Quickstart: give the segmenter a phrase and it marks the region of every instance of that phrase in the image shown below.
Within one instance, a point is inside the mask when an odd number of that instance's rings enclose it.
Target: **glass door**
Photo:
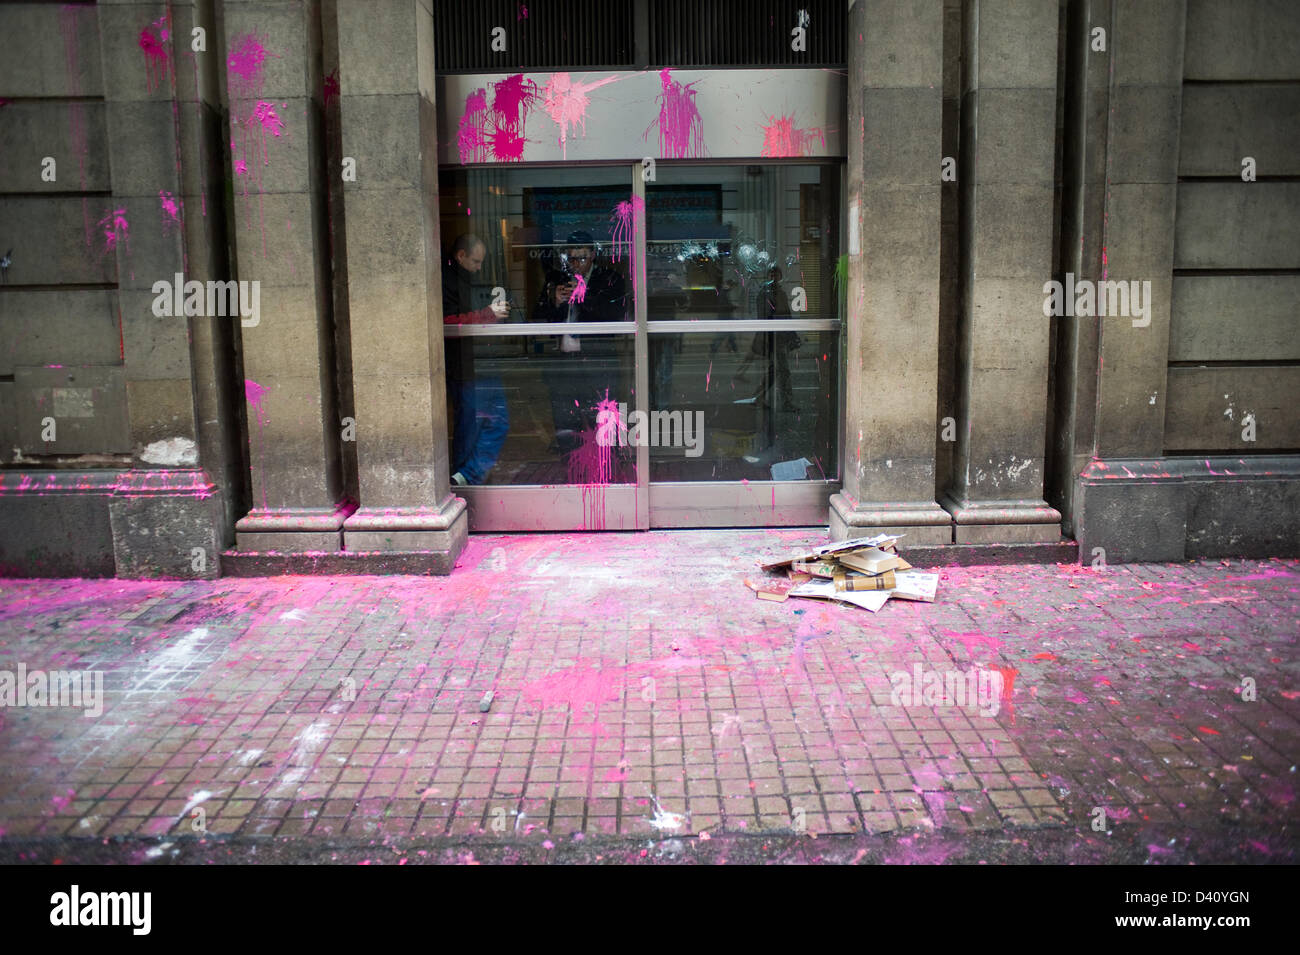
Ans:
[[[472,530],[632,530],[652,527],[822,524],[839,481],[840,407],[839,164],[716,165],[660,163],[654,181],[643,181],[642,165],[494,166],[444,170],[440,190],[444,320],[453,480],[469,504]]]
[[[440,185],[440,221],[444,264],[442,278],[451,465],[456,492],[467,499],[472,530],[635,530],[649,527],[644,451],[619,440],[619,423],[643,401],[644,337],[636,335],[645,285],[639,238],[644,234],[644,201],[636,169],[622,164],[610,167],[481,167],[443,172]]]

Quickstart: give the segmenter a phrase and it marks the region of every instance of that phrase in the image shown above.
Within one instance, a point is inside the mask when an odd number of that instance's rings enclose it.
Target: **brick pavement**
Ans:
[[[256,844],[309,855],[325,846],[434,855],[447,846],[515,847],[538,858],[583,841],[589,848],[740,839],[838,841],[886,861],[943,861],[964,844],[1025,846],[1029,861],[1053,861],[1080,845],[1104,862],[1108,841],[1125,845],[1129,861],[1294,861],[1300,704],[1295,645],[1300,608],[1300,561],[1242,561],[1107,567],[1028,565],[944,569],[936,604],[891,602],[877,614],[813,601],[759,602],[742,585],[759,556],[782,555],[826,538],[815,531],[744,530],[592,535],[474,536],[452,577],[289,577],[198,582],[0,581],[0,670],[102,671],[105,709],[97,719],[67,706],[0,709],[0,858],[165,860],[189,846],[222,847],[229,858]],[[998,673],[1004,692],[959,706],[925,698],[893,704],[891,674],[961,675]],[[919,839],[940,835],[949,848],[926,854]],[[487,714],[477,704],[489,688],[496,694]]]

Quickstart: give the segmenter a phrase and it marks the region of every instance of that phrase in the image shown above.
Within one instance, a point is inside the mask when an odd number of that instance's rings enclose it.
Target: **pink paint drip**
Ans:
[[[660,105],[659,115],[647,130],[643,138],[647,137],[651,128],[658,127],[659,155],[670,158],[702,158],[706,153],[702,118],[695,103],[696,91],[692,88],[699,82],[684,85],[671,79],[671,69],[665,68],[660,71],[661,93],[657,98]]]
[[[590,530],[604,530],[606,522],[605,489],[614,481],[613,447],[603,445],[597,438],[600,429],[581,432],[582,442],[567,459],[568,483],[582,487],[584,528]],[[609,398],[607,389],[606,396],[596,406],[598,421],[604,416],[613,416],[616,430],[622,426],[617,403]]]
[[[554,73],[544,90],[544,109],[560,127],[559,142],[562,148],[562,155],[567,159],[567,141],[571,130],[576,131],[580,126],[585,137],[586,110],[590,102],[588,94],[593,90],[616,81],[619,77],[613,76],[590,83],[573,82],[568,72]]]
[[[642,197],[634,196],[629,200],[618,203],[610,220],[613,225],[611,232],[611,261],[620,261],[625,251],[628,257],[632,294],[634,298],[638,272],[637,243],[644,218],[645,206]]]
[[[179,203],[172,193],[160,190],[159,195],[162,218],[162,229],[164,235],[168,235],[173,227],[180,225],[179,215],[180,211]]]
[[[575,303],[582,303],[585,299],[587,284],[585,278],[580,274],[574,275],[574,282],[575,286],[570,296],[570,300]]]
[[[167,44],[170,34],[168,27],[168,14],[165,15],[140,31],[138,42],[140,49],[145,58],[147,90],[153,92],[160,87],[170,72],[170,51]]]
[[[525,130],[528,111],[542,99],[542,90],[520,72],[490,86],[490,108],[488,89],[479,88],[467,95],[465,110],[458,124],[457,142],[462,163],[496,161],[521,161],[526,140]]]
[[[803,157],[812,155],[813,141],[819,141],[825,148],[825,137],[824,130],[818,127],[802,128],[795,126],[793,116],[786,115],[779,118],[769,117],[770,122],[762,127],[764,134],[764,141],[760,156],[771,158]]]
[[[267,251],[262,202],[262,169],[270,164],[267,133],[271,133],[272,138],[279,138],[285,128],[271,103],[264,101],[265,66],[268,56],[277,56],[266,51],[263,37],[251,32],[236,37],[227,60],[228,86],[230,98],[232,164],[236,175],[245,181],[243,195],[248,198],[248,183],[252,182],[258,193],[259,226],[261,230],[263,256]]]
[[[104,254],[112,253],[117,249],[119,241],[129,255],[129,224],[126,218],[126,211],[124,207],[108,212],[98,223],[103,232],[104,242]]]

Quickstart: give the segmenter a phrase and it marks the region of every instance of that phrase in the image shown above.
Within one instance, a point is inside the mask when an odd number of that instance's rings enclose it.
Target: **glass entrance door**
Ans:
[[[657,179],[644,182],[640,166],[496,166],[444,170],[440,192],[445,332],[452,470],[475,530],[632,530],[652,527],[823,524],[830,494],[838,489],[840,407],[837,164],[704,165],[659,163]]]

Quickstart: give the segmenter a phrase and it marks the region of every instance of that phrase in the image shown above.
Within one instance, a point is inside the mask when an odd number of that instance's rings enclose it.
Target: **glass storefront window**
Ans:
[[[757,166],[659,166],[656,182],[646,185],[648,320],[839,319],[835,274],[839,255],[839,166],[826,165],[773,165]]]

